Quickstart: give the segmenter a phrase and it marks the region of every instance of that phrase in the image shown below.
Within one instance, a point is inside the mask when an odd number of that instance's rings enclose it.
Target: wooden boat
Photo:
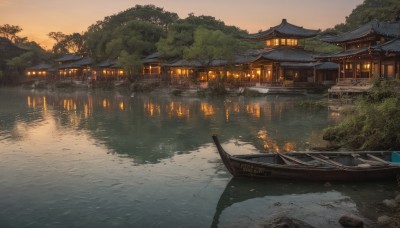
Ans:
[[[400,154],[396,152],[384,151],[343,152],[302,152],[263,154],[247,155],[230,155],[223,149],[216,135],[212,137],[224,164],[230,173],[236,177],[249,177],[264,178],[287,179],[323,181],[348,181],[377,180],[395,178],[400,172],[400,163],[392,162],[399,158]]]

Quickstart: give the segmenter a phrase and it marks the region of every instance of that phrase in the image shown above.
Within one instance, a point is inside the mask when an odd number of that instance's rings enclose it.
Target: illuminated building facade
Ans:
[[[352,31],[333,36],[322,37],[322,41],[338,45],[342,47],[343,51],[332,55],[321,57],[321,59],[338,63],[340,66],[338,77],[339,81],[346,81],[351,80],[354,82],[367,82],[373,78],[379,78],[391,79],[399,77],[400,69],[400,63],[399,59],[400,55],[400,22],[381,22],[375,20],[363,25]]]

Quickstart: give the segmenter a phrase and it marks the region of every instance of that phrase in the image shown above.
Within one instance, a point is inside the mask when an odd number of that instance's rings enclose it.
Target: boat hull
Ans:
[[[326,167],[294,165],[276,164],[272,162],[260,162],[254,160],[264,160],[269,159],[270,161],[277,160],[280,154],[248,155],[237,155],[233,156],[227,153],[222,147],[216,135],[212,137],[223,162],[230,173],[236,177],[248,177],[270,179],[286,179],[301,180],[324,181],[361,181],[380,180],[394,178],[400,173],[400,166],[394,165],[387,165],[368,167],[369,168],[344,166],[340,167],[336,166]],[[300,157],[309,156],[309,154],[327,155],[331,156],[336,155],[352,159],[353,157],[351,153],[339,152],[335,153],[329,152],[321,153],[292,153],[291,155]],[[367,152],[369,154],[387,158],[391,152]],[[363,152],[365,156],[367,153]]]

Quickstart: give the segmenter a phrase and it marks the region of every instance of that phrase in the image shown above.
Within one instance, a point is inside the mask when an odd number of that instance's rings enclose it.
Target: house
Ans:
[[[373,78],[381,78],[390,79],[399,77],[400,69],[400,63],[399,59],[400,55],[400,22],[380,22],[375,20],[363,25],[352,31],[333,36],[322,37],[322,41],[338,45],[342,47],[342,51],[334,54],[321,57],[322,60],[335,62],[339,64],[340,68],[338,75],[338,81],[350,81],[354,84],[355,83],[365,84]]]
[[[120,67],[117,64],[117,59],[108,59],[102,62],[101,62],[94,67],[93,74],[93,78],[97,80],[121,80],[124,76],[125,78],[124,70]]]
[[[161,64],[161,57],[160,53],[153,53],[153,54],[146,56],[142,61],[143,65],[142,72],[143,79],[150,80],[154,80],[159,81],[167,79],[162,77],[166,74],[163,74],[163,70]]]
[[[323,85],[325,78],[329,81],[334,81],[336,76],[337,65],[333,63],[328,65],[318,62],[315,57],[320,53],[308,51],[304,49],[304,39],[316,36],[320,30],[313,30],[304,28],[290,23],[284,18],[280,24],[269,29],[255,34],[250,34],[247,38],[251,40],[260,41],[265,41],[265,48],[260,50],[256,50],[252,55],[256,57],[253,61],[248,63],[249,72],[246,74],[250,81],[257,82],[258,84],[273,85],[296,86],[305,86],[309,85],[314,86],[319,83]]]
[[[26,76],[29,78],[41,79],[45,79],[50,77],[54,75],[53,74],[55,70],[52,65],[43,62],[34,66],[27,68],[26,72]]]
[[[92,58],[88,57],[84,57],[79,55],[71,54],[66,54],[61,57],[55,60],[58,64],[57,71],[57,75],[59,79],[73,79],[84,80],[92,74],[92,69],[91,69],[93,62]]]

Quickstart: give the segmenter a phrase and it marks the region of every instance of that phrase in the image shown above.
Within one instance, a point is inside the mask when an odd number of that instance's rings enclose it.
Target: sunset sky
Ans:
[[[229,25],[234,25],[253,33],[261,29],[264,30],[281,22],[282,18],[286,18],[291,23],[312,29],[326,29],[343,22],[355,7],[363,2],[363,0],[278,0],[273,1],[269,0],[204,0],[198,1],[178,0],[58,0],[0,0],[0,24],[18,25],[24,30],[19,36],[27,36],[30,40],[34,40],[49,50],[53,44],[47,33],[60,31],[66,34],[85,31],[87,27],[106,16],[112,15],[137,5],[152,4],[171,12],[176,12],[183,19],[189,14],[214,16]]]

